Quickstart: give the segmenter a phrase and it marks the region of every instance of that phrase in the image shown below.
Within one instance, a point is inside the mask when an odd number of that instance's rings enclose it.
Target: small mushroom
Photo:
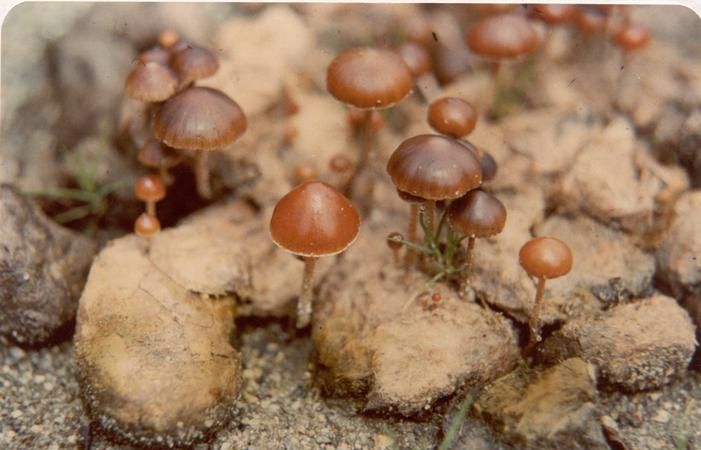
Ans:
[[[461,99],[454,97],[444,97],[431,103],[428,110],[427,121],[432,128],[439,133],[458,139],[466,136],[472,132],[475,127],[477,120],[477,113],[473,107],[467,102]]]
[[[304,261],[305,265],[301,292],[297,306],[297,328],[303,328],[309,324],[312,310],[312,282],[315,263],[319,257],[335,255],[342,252],[352,244],[358,235],[360,223],[359,215],[352,203],[333,187],[321,181],[310,181],[296,187],[278,201],[273,211],[270,223],[270,233],[272,241],[282,249],[301,257]]]
[[[549,3],[545,4],[538,4],[529,6],[529,10],[531,17],[536,18],[550,25],[558,25],[567,23],[573,21],[577,14],[577,6],[573,4],[556,4]]]
[[[580,6],[574,20],[576,26],[578,30],[588,36],[597,33],[602,33],[606,30],[608,22],[608,17],[606,13],[600,9],[587,6]]]
[[[303,161],[295,165],[293,172],[293,179],[296,184],[300,184],[308,181],[312,181],[318,178],[318,174],[316,168],[314,164],[308,161]]]
[[[175,149],[167,146],[154,138],[149,138],[139,150],[137,157],[140,162],[147,167],[158,169],[160,176],[167,185],[171,185],[174,178],[170,175],[169,170],[179,164],[184,158],[182,154]]]
[[[529,322],[530,334],[529,347],[533,347],[541,338],[539,330],[539,312],[543,298],[546,280],[563,276],[570,272],[573,262],[573,257],[570,249],[564,242],[558,239],[549,237],[539,237],[529,241],[522,246],[519,252],[519,260],[520,264],[528,274],[538,280],[537,289],[534,305],[529,315]]]
[[[329,170],[331,171],[332,183],[339,191],[346,193],[352,175],[353,161],[348,156],[339,153],[334,155],[329,162]]]
[[[387,235],[386,241],[387,245],[393,253],[394,262],[397,267],[400,263],[400,257],[399,252],[403,245],[401,241],[405,238],[398,232],[392,232]]]
[[[212,194],[209,178],[208,152],[221,149],[233,143],[247,128],[247,119],[238,104],[221,91],[212,88],[196,86],[188,88],[176,94],[161,105],[154,115],[152,129],[154,136],[166,145],[178,149],[195,151],[195,170],[198,194],[206,199],[211,198]]]
[[[488,182],[495,178],[498,168],[497,162],[489,152],[479,148],[467,139],[464,138],[457,141],[462,144],[474,154],[479,160],[482,173],[482,182]]]
[[[639,49],[647,45],[651,38],[649,30],[642,25],[629,23],[628,24],[624,24],[614,33],[614,43],[626,52],[628,52]]]
[[[165,29],[160,32],[157,39],[160,46],[165,49],[169,49],[180,40],[180,36],[178,32],[174,30],[170,29]]]
[[[397,48],[397,52],[403,60],[409,69],[415,85],[418,91],[424,100],[429,100],[435,97],[439,89],[438,82],[435,77],[431,72],[432,66],[432,60],[430,52],[423,46],[413,42],[406,42]]]
[[[127,95],[134,99],[145,102],[160,102],[165,100],[172,96],[176,91],[178,84],[178,80],[176,75],[170,68],[165,65],[155,61],[145,61],[137,59],[133,68],[127,77],[125,84],[125,90]]]
[[[141,213],[135,222],[134,226],[134,230],[135,234],[141,237],[145,238],[149,238],[158,233],[161,228],[159,220],[156,217],[146,213]]]
[[[219,62],[216,54],[203,47],[189,45],[184,49],[174,54],[171,61],[171,65],[178,75],[182,85],[201,79],[209,77],[215,74],[219,68]]]
[[[134,188],[135,196],[141,201],[146,202],[146,212],[149,216],[156,217],[156,203],[164,198],[166,194],[166,187],[164,182],[158,175],[142,175],[136,180]]]

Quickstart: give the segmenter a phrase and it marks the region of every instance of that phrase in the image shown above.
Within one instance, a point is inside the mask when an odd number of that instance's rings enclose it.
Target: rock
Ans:
[[[678,136],[679,140],[679,145],[676,149],[676,158],[680,164],[686,168],[689,173],[692,180],[692,184],[696,187],[701,186],[701,108],[697,108],[691,113],[690,113],[683,124]]]
[[[3,313],[0,317],[0,334],[5,335],[22,344],[31,345],[40,344],[50,339],[55,333],[74,319],[80,294],[88,269],[97,246],[92,240],[60,227],[45,216],[38,207],[9,185],[0,185],[0,247],[2,251],[0,259],[0,303]]]
[[[134,234],[110,242],[94,261],[80,305],[75,343],[76,374],[80,384],[82,397],[87,411],[102,429],[132,443],[147,445],[189,445],[224,425],[231,417],[231,407],[241,388],[241,366],[239,354],[231,345],[229,340],[234,328],[234,305],[231,298],[215,298],[199,296],[158,266],[162,261],[148,254],[148,245]]]
[[[701,258],[701,191],[689,191],[681,196],[676,203],[673,210],[674,216],[670,226],[663,235],[656,252],[656,258],[659,269],[658,273],[660,277],[672,290],[677,295],[694,290],[701,286],[701,264],[697,258]]]
[[[701,328],[701,295],[697,294],[693,294],[684,298],[681,304],[687,311],[695,325],[697,329],[697,333]]]
[[[586,449],[609,450],[608,446],[600,428],[597,402],[596,379],[593,367],[581,359],[573,358],[564,361],[558,365],[541,371],[534,370],[523,367],[497,380],[485,388],[480,394],[474,407],[481,416],[507,439],[519,448],[538,449]]]
[[[318,377],[326,390],[338,394],[367,394],[366,409],[390,411],[410,415],[431,407],[435,401],[454,392],[459,386],[490,380],[510,370],[520,358],[514,331],[504,319],[485,311],[475,304],[458,298],[453,289],[443,284],[429,285],[427,276],[415,271],[406,273],[391,262],[391,253],[382,242],[389,231],[387,227],[374,223],[365,223],[358,240],[323,280],[315,307],[312,329],[312,336],[319,363]],[[430,306],[432,294],[438,294],[438,304]],[[421,301],[428,301],[429,305],[423,306]]]
[[[575,356],[580,357],[597,366],[599,376],[606,382],[631,390],[643,390],[659,387],[684,373],[697,345],[694,333],[694,327],[686,313],[673,298],[658,294],[629,304],[620,305],[591,317],[581,317],[569,322],[546,341],[542,350],[544,360],[555,360]]]

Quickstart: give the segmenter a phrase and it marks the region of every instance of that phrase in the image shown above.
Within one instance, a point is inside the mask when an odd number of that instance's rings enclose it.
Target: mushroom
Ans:
[[[573,262],[573,257],[570,249],[564,242],[558,239],[549,237],[539,237],[529,241],[522,246],[519,252],[519,262],[529,276],[534,277],[538,280],[537,289],[534,305],[529,315],[529,324],[530,332],[529,347],[533,347],[541,338],[539,331],[539,312],[543,298],[546,280],[563,276],[570,272]]]
[[[156,203],[163,199],[166,194],[166,187],[164,182],[159,176],[150,174],[138,177],[135,183],[134,190],[136,198],[146,203],[146,212],[149,216],[156,217]]]
[[[178,84],[178,80],[176,74],[167,66],[158,62],[150,60],[145,61],[137,59],[133,68],[127,77],[125,84],[125,90],[127,95],[134,99],[145,102],[160,102],[165,100],[172,96],[176,91]]]
[[[137,60],[145,63],[150,61],[159,63],[165,66],[168,66],[170,58],[170,52],[162,47],[156,46],[151,48],[140,53]]]
[[[167,146],[154,138],[149,138],[139,150],[137,157],[140,162],[147,167],[158,169],[160,176],[167,185],[172,185],[173,179],[168,170],[179,164],[183,159],[183,155],[175,149]]]
[[[615,44],[621,48],[624,52],[628,52],[639,49],[647,45],[651,37],[649,30],[645,27],[643,25],[627,23],[620,26],[613,36]]]
[[[141,237],[145,238],[149,238],[159,232],[161,228],[159,220],[156,217],[146,213],[141,213],[135,222],[134,226],[134,230],[135,234]]]
[[[427,101],[435,97],[439,91],[438,83],[435,77],[431,72],[432,66],[431,54],[425,47],[414,42],[406,42],[398,47],[396,51],[403,60],[409,69],[415,85],[422,98]]]
[[[467,102],[461,99],[454,97],[444,97],[431,103],[428,110],[427,121],[432,128],[439,133],[452,137],[456,139],[464,137],[471,133],[475,127],[477,120],[477,114],[474,108]]]
[[[187,47],[174,54],[171,60],[171,65],[178,75],[182,86],[200,79],[206,78],[215,74],[219,67],[219,62],[216,54],[203,47],[188,45]]]
[[[399,252],[402,246],[403,246],[402,242],[404,238],[399,232],[392,232],[387,235],[386,240],[387,246],[391,249],[393,253],[394,262],[397,267],[400,263],[400,257]]]
[[[552,34],[551,32],[554,27],[563,25],[574,21],[578,12],[578,7],[573,4],[539,4],[529,6],[528,9],[531,17],[536,18],[540,20],[549,26],[546,33],[546,46],[547,48],[552,40]]]
[[[405,202],[409,203],[410,207],[407,240],[418,244],[417,230],[419,214],[419,206],[424,204],[425,199],[415,196],[397,189],[398,196]],[[405,260],[404,264],[406,268],[410,267],[413,263],[415,258],[415,250],[411,248],[408,248],[405,254]]]
[[[479,160],[482,173],[482,182],[488,182],[495,178],[498,168],[497,162],[489,152],[479,148],[467,139],[464,138],[456,140],[463,145],[473,153]]]
[[[352,172],[353,166],[353,161],[348,156],[339,153],[334,155],[329,161],[329,169],[332,175],[333,184],[340,192],[346,193]]]
[[[606,29],[608,21],[608,17],[606,13],[600,9],[588,6],[580,6],[578,9],[574,19],[577,29],[581,32],[588,36],[589,34],[603,33]]]
[[[206,199],[211,198],[212,194],[209,178],[208,156],[210,151],[221,149],[231,144],[246,130],[247,124],[246,117],[238,104],[221,91],[206,87],[190,87],[173,96],[161,105],[154,114],[152,129],[154,136],[166,145],[178,149],[195,151],[195,172],[197,180],[197,189],[200,196]]]
[[[299,184],[317,179],[318,176],[316,168],[314,164],[308,161],[304,161],[297,163],[293,170],[293,179],[295,184]]]
[[[160,32],[157,39],[160,46],[165,49],[169,49],[175,44],[180,41],[180,36],[178,32],[174,30],[170,29],[165,29]]]
[[[441,85],[445,85],[449,84],[467,72],[471,70],[471,62],[469,52],[464,46],[451,47],[440,44],[435,47],[432,53],[433,59],[433,67],[435,76]]]
[[[485,238],[497,235],[503,230],[507,215],[506,208],[495,196],[481,189],[476,189],[467,193],[462,197],[452,202],[448,208],[447,217],[448,222],[455,231],[464,235],[469,239],[465,255],[465,265],[464,286],[468,285],[472,269],[473,250],[476,238]]]
[[[360,221],[358,213],[351,202],[330,185],[320,181],[312,181],[301,184],[280,199],[274,208],[270,222],[270,233],[272,241],[281,248],[302,258],[305,265],[301,292],[297,306],[297,328],[303,328],[309,324],[312,310],[312,282],[315,263],[319,257],[335,255],[344,251],[353,243],[359,232]]]
[[[373,110],[388,108],[396,104],[411,93],[412,81],[410,70],[399,55],[390,50],[368,47],[349,48],[341,53],[328,65],[326,81],[327,90],[338,100],[348,105],[365,111],[363,130],[364,139],[361,145],[354,178],[359,172],[368,170],[375,156],[374,143],[375,135],[372,124]],[[371,194],[363,198],[362,209],[367,212],[371,206],[374,179],[371,175],[368,179],[369,186],[363,190]]]

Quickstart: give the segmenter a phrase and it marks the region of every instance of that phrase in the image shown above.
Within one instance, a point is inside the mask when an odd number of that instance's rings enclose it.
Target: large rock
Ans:
[[[39,208],[9,185],[1,185],[0,191],[0,306],[3,312],[0,316],[0,334],[9,336],[19,343],[33,345],[45,342],[59,330],[74,319],[80,294],[93,256],[98,247],[94,241],[58,226],[44,215]]]
[[[436,400],[452,393],[460,386],[490,380],[510,370],[520,358],[514,332],[506,320],[458,297],[451,287],[441,284],[430,285],[428,277],[416,271],[406,272],[392,263],[391,253],[383,243],[389,228],[367,223],[361,232],[361,237],[324,279],[314,311],[312,335],[320,365],[319,376],[326,390],[341,394],[367,394],[367,409],[382,409],[409,415],[431,407]],[[437,295],[438,303],[433,305],[432,295]]]
[[[636,302],[618,306],[592,317],[581,317],[568,323],[545,342],[542,353],[546,361],[574,356],[580,357],[597,366],[600,377],[607,382],[631,390],[641,390],[659,387],[684,373],[697,345],[693,326],[688,315],[674,299],[659,294]]]
[[[573,358],[564,361],[559,365],[540,371],[523,367],[497,380],[486,387],[480,394],[475,404],[475,408],[481,416],[511,442],[520,448],[535,449],[590,449],[605,450],[609,449],[600,427],[597,403],[596,378],[594,368],[581,359]]]

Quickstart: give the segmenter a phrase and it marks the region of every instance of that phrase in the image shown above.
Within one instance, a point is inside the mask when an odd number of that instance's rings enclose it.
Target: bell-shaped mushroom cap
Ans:
[[[155,168],[171,168],[178,164],[184,159],[182,154],[175,149],[171,148],[154,138],[149,138],[139,150],[137,156],[139,161],[145,166]]]
[[[141,237],[149,237],[154,235],[160,231],[161,227],[159,220],[157,218],[146,213],[141,213],[135,222],[134,227],[135,234]]]
[[[270,223],[270,234],[274,243],[283,249],[297,255],[309,257],[318,257],[336,254],[341,252],[351,245],[358,235],[360,223],[359,215],[352,203],[334,188],[324,182],[311,181],[299,185],[279,200],[274,209]]]
[[[572,267],[573,257],[569,248],[565,243],[558,239],[549,237],[539,237],[529,241],[520,248],[519,255],[519,261],[521,265],[528,274],[537,278],[556,278],[569,273]]]
[[[507,215],[506,209],[502,203],[493,195],[480,189],[476,189],[467,193],[462,197],[452,202],[448,209],[448,221],[453,229],[468,236],[476,238],[484,238],[493,236],[500,233],[504,227]]]
[[[171,61],[171,65],[178,75],[181,81],[192,81],[202,79],[214,75],[217,71],[219,67],[218,56],[206,48],[191,45],[174,54]]]
[[[173,96],[161,105],[155,113],[152,126],[152,130],[155,137],[167,145],[176,149],[197,150],[215,150],[220,149],[232,143],[246,130],[247,124],[246,118],[243,112],[235,102],[225,94],[218,90],[206,87],[190,87]]]
[[[532,17],[537,18],[549,24],[560,24],[569,22],[573,20],[577,13],[577,6],[573,4],[539,4],[535,5],[531,5],[529,9]]]
[[[481,185],[481,171],[479,162],[474,155],[454,139],[443,136],[426,134],[412,137],[402,142],[390,157],[386,169],[396,187],[400,190],[415,196],[430,200],[441,200],[457,198]]]
[[[467,102],[461,99],[453,97],[444,97],[431,103],[429,107],[427,119],[430,126],[439,133],[458,138],[465,136],[472,132],[477,122],[477,114],[473,107]]]
[[[178,80],[176,74],[167,66],[154,61],[145,61],[137,60],[134,67],[127,77],[125,85],[126,92],[129,97],[140,101],[149,102],[160,102],[166,100],[175,93],[178,85]]]
[[[620,47],[628,51],[637,49],[645,46],[649,41],[651,36],[647,28],[638,24],[628,24],[622,26],[614,36],[615,43]]]
[[[535,50],[538,44],[538,35],[525,17],[515,14],[502,14],[504,15],[489,16],[479,20],[467,30],[466,41],[471,50],[475,53],[488,58],[514,58],[528,54]]]
[[[397,52],[410,70],[411,76],[415,78],[419,77],[430,71],[432,66],[430,53],[421,45],[411,42],[406,42],[397,48]]]
[[[342,102],[362,109],[377,108],[387,108],[397,103],[410,94],[413,83],[409,69],[400,56],[391,50],[367,47],[349,48],[340,54],[328,65],[326,82],[328,91],[337,99]]]
[[[157,202],[163,199],[166,193],[166,186],[160,176],[148,174],[138,177],[135,183],[134,188],[135,196],[140,200],[146,202]]]

